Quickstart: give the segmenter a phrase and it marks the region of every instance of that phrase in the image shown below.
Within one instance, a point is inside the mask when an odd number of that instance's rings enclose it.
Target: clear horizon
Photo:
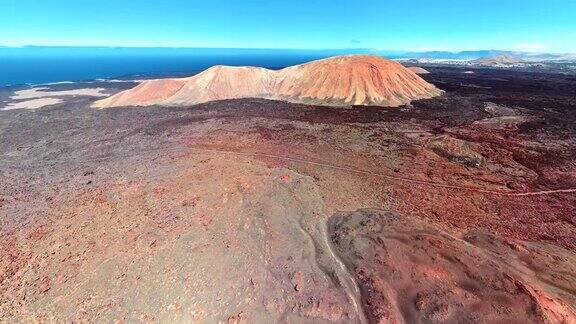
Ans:
[[[506,52],[528,53],[541,54],[576,54],[576,51],[558,52],[543,50],[534,50],[486,48],[477,48],[457,50],[441,49],[419,49],[415,50],[397,49],[352,48],[325,48],[321,49],[309,48],[269,48],[247,47],[197,47],[175,46],[118,46],[96,45],[52,45],[36,44],[14,45],[4,45],[0,44],[0,48],[16,49],[29,48],[67,48],[88,49],[92,48],[111,49],[177,49],[184,50],[188,49],[225,50],[234,50],[277,51],[332,52],[330,51],[339,52],[361,51],[363,53],[396,53],[400,54],[409,53],[443,52],[456,54],[462,52],[478,52],[483,51]]]
[[[183,0],[147,1],[136,4],[109,0],[89,1],[55,0],[50,1],[20,0],[0,3],[0,45],[7,47],[36,46],[104,47],[274,49],[320,50],[369,49],[379,51],[443,51],[494,50],[558,53],[576,53],[576,23],[576,1],[559,0],[543,5],[541,1],[502,1],[490,0],[474,3],[451,0],[422,0],[408,3],[400,0],[354,2],[338,0],[299,0],[288,3],[269,2],[254,0],[239,2],[216,0],[209,3]]]

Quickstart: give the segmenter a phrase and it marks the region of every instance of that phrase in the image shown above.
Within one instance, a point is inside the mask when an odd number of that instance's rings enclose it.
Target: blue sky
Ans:
[[[576,0],[409,0],[279,0],[202,0],[0,0],[0,45],[9,46],[36,45],[103,46],[280,48],[315,49],[370,48],[381,50],[450,50],[495,49],[558,52],[576,52]]]

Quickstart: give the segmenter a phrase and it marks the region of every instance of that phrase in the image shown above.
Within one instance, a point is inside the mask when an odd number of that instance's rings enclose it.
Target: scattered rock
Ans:
[[[454,138],[448,135],[442,135],[430,139],[427,144],[428,149],[429,148],[437,154],[454,162],[473,167],[481,167],[485,162],[485,158],[479,153],[473,150],[471,143],[466,141]]]

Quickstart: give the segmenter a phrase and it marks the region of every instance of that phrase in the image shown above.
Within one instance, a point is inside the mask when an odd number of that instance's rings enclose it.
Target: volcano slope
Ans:
[[[483,69],[470,76],[457,69],[427,67],[432,73],[424,77],[447,93],[442,96],[395,108],[367,107],[339,108],[312,106],[260,99],[223,100],[192,106],[91,109],[94,99],[76,96],[45,109],[0,111],[0,319],[9,322],[67,322],[71,321],[132,322],[387,322],[574,323],[576,302],[576,195],[569,189],[576,188],[576,92],[575,78],[557,74],[534,74]],[[127,85],[97,84],[111,94],[127,89]],[[80,84],[51,86],[53,91],[88,87]]]
[[[366,105],[387,106],[391,107],[406,104],[414,100],[439,96],[442,92],[399,63],[378,56],[362,55],[349,55],[332,57],[282,69],[277,71],[256,67],[215,66],[189,78],[148,80],[133,88],[96,102],[94,106],[98,108],[106,108],[124,106],[148,106],[153,104],[168,106],[183,106],[225,99],[252,98],[274,99],[292,102],[334,106]]]

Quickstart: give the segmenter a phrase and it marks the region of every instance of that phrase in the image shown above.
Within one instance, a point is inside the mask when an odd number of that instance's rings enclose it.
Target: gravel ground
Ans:
[[[494,322],[576,322],[576,194],[567,190],[576,189],[576,81],[563,75],[480,69],[471,75],[455,68],[426,67],[432,73],[422,76],[447,92],[444,96],[393,109],[371,107],[329,108],[254,99],[219,101],[191,107],[167,107],[91,109],[92,97],[65,97],[65,102],[36,110],[0,110],[0,318],[8,321],[281,322]],[[89,87],[105,87],[110,94],[133,85],[98,83]],[[88,88],[87,84],[50,86],[52,91]],[[0,89],[0,106],[9,102],[13,89]]]

